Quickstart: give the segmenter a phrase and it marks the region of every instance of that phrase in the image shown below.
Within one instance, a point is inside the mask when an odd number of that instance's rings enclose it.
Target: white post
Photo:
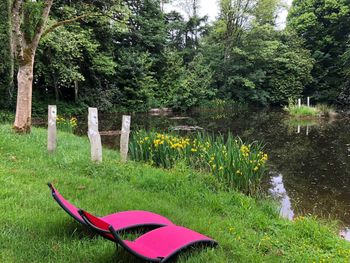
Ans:
[[[309,134],[309,125],[307,125],[306,132],[307,137]]]
[[[56,125],[57,115],[57,109],[56,105],[49,105],[48,108],[48,143],[47,148],[48,152],[53,152],[56,150],[57,144],[57,129]]]
[[[310,107],[310,97],[307,97],[307,106]]]
[[[297,128],[297,133],[300,134],[301,130],[301,126],[299,124]]]
[[[298,106],[300,109],[301,105],[301,99],[298,99]]]
[[[98,112],[97,108],[89,108],[88,121],[88,136],[90,141],[91,147],[91,160],[95,162],[102,162],[102,150],[101,137],[98,130]]]
[[[131,120],[131,116],[129,116],[123,115],[122,122],[122,126],[120,144],[120,149],[122,163],[127,161],[128,152],[129,140],[130,130]]]

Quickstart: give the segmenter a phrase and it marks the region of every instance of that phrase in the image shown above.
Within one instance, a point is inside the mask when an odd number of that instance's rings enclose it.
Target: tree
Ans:
[[[1,41],[0,46],[0,59],[1,57],[0,66],[0,107],[9,107],[12,101],[13,93],[13,78],[14,66],[12,54],[11,49],[12,49],[11,42],[11,25],[10,20],[11,0],[5,0],[0,3],[0,16],[2,20],[0,24],[0,37]]]
[[[30,131],[31,125],[32,95],[33,73],[34,59],[37,48],[45,27],[54,0],[50,0],[43,2],[29,2],[21,0],[13,0],[12,17],[12,25],[14,53],[18,64],[18,71],[17,82],[18,86],[17,99],[16,116],[14,125],[14,129],[18,132],[22,133],[26,133]]]
[[[84,65],[90,62],[88,58],[93,61],[92,57],[96,59],[101,55],[97,52],[99,44],[93,38],[91,30],[85,30],[78,26],[67,26],[56,29],[55,34],[50,34],[43,39],[37,53],[37,61],[35,67],[35,79],[38,87],[36,88],[43,94],[50,98],[54,93],[55,101],[57,102],[62,98],[66,98],[68,100],[73,97],[75,102],[78,100],[79,90],[79,82],[85,81],[85,76],[82,74]],[[69,92],[69,90],[73,90],[75,92]],[[101,67],[104,68],[106,64]]]
[[[269,24],[275,26],[276,24],[276,19],[281,7],[283,6],[281,0],[261,0],[257,2],[254,12],[255,20],[257,24],[262,25]]]
[[[223,40],[225,44],[225,52],[224,59],[226,60],[230,57],[230,52],[234,45],[239,43],[241,35],[245,26],[247,26],[248,19],[249,19],[253,11],[256,4],[256,0],[219,0],[220,12],[219,19],[217,22],[217,28],[218,32],[222,35]]]
[[[286,104],[289,98],[300,96],[304,87],[311,80],[310,71],[314,63],[308,51],[302,48],[302,40],[291,31],[280,31],[275,29],[275,18],[280,2],[272,0],[263,0],[261,1],[221,1],[222,7],[221,15],[204,44],[204,57],[214,72],[214,85],[218,91],[218,95],[224,98],[265,105],[272,104]],[[235,17],[241,17],[238,24]],[[243,3],[247,5],[243,8],[239,5]]]
[[[18,65],[17,86],[18,84],[17,100],[16,115],[14,125],[14,129],[20,133],[26,133],[30,132],[31,124],[32,98],[33,76],[34,61],[36,52],[40,41],[43,36],[51,32],[58,27],[62,26],[87,17],[97,17],[105,14],[100,10],[107,10],[111,5],[115,4],[115,1],[89,1],[81,3],[82,10],[88,12],[78,15],[69,18],[61,21],[56,22],[46,29],[49,16],[54,0],[39,1],[17,0],[13,0],[13,5],[11,13],[12,17],[12,36],[14,51],[14,55],[17,61]],[[111,15],[109,19],[115,19]],[[75,11],[80,11],[77,7]],[[66,2],[64,1],[56,1],[59,2]]]
[[[334,102],[340,91],[341,87],[340,83],[344,82],[343,72],[340,58],[346,50],[350,32],[350,6],[348,0],[295,0],[288,16],[288,22],[287,26],[297,32],[299,36],[305,40],[305,47],[310,50],[312,55],[316,62],[312,72],[313,82],[308,85],[305,93],[313,95],[315,98],[321,101],[329,101]]]
[[[350,47],[349,45],[347,49],[345,52],[342,56],[341,59],[341,63],[343,70],[344,82],[342,86],[342,89],[337,99],[337,102],[342,105],[348,107],[350,107]]]

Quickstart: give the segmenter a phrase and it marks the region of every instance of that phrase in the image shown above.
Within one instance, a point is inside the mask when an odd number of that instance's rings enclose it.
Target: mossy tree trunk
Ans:
[[[17,78],[18,84],[16,115],[14,125],[15,131],[19,133],[26,133],[30,132],[31,126],[32,102],[33,71],[35,54],[44,30],[44,28],[47,22],[51,7],[53,3],[53,0],[44,1],[44,6],[39,19],[34,25],[33,34],[29,36],[25,27],[28,26],[23,23],[23,19],[25,19],[24,4],[24,0],[14,0],[11,15],[12,13],[12,38],[15,56],[19,66]]]
[[[32,93],[33,75],[34,57],[34,53],[30,50],[26,50],[25,53],[27,58],[20,63],[17,76],[18,88],[17,102],[16,111],[16,116],[14,126],[15,130],[20,133],[26,133],[30,132],[31,124],[32,100]]]
[[[35,59],[35,54],[41,38],[52,31],[56,28],[89,16],[97,15],[93,13],[84,14],[67,20],[59,21],[52,25],[44,31],[54,0],[29,1],[23,0],[7,0],[12,3],[11,16],[11,42],[10,49],[12,49],[12,53],[18,65],[18,76],[17,74],[18,87],[16,113],[15,121],[13,127],[16,132],[21,133],[29,133],[31,128],[32,102],[33,76],[33,71]]]

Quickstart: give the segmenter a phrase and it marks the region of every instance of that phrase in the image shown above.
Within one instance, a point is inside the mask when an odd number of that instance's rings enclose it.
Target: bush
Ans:
[[[220,181],[224,183],[227,187],[236,189],[247,194],[254,194],[259,190],[261,179],[266,170],[265,166],[268,156],[262,150],[262,145],[258,143],[246,144],[239,138],[235,138],[229,134],[226,140],[221,136],[210,136],[199,133],[192,138],[186,137],[182,137],[176,134],[165,134],[153,132],[139,131],[132,136],[130,144],[130,155],[133,160],[147,162],[153,165],[165,168],[171,168],[177,163],[181,161],[193,168],[209,172],[215,176]]]

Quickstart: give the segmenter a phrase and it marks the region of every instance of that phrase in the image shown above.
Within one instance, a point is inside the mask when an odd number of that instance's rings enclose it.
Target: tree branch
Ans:
[[[14,0],[12,10],[12,19],[11,17],[12,25],[12,33],[13,37],[12,40],[12,44],[13,50],[17,59],[19,60],[23,60],[23,36],[20,28],[21,26],[21,20],[22,12],[23,0]]]
[[[59,21],[52,25],[43,32],[42,37],[44,37],[48,34],[52,32],[57,28],[64,25],[72,23],[81,19],[83,19],[89,17],[93,17],[104,16],[109,18],[112,20],[117,21],[121,18],[117,16],[117,18],[114,17],[106,14],[100,13],[88,13],[70,19]]]
[[[48,28],[43,32],[42,37],[43,37],[55,30],[55,29],[59,27],[76,21],[84,18],[92,16],[96,16],[96,14],[89,13],[91,14],[85,14],[69,19],[61,21],[60,21],[54,24]]]
[[[39,23],[37,24],[34,37],[30,45],[33,50],[35,50],[37,47],[42,36],[44,29],[45,25],[46,25],[51,8],[54,0],[47,0],[42,15],[42,17]]]

